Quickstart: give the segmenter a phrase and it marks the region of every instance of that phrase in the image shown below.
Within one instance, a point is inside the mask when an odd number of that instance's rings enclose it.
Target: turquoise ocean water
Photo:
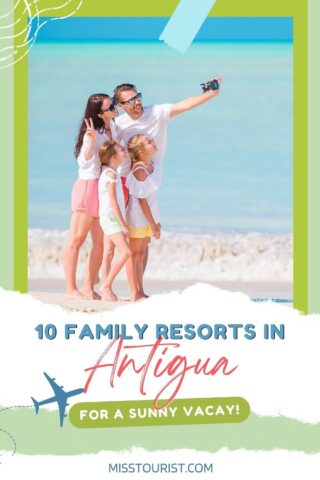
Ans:
[[[292,43],[262,43],[200,42],[194,44],[186,54],[182,55],[157,42],[141,43],[80,43],[42,43],[34,45],[29,56],[29,228],[68,229],[70,217],[70,194],[73,182],[77,177],[77,166],[73,154],[74,141],[87,98],[92,93],[104,92],[111,94],[115,85],[125,82],[134,83],[143,94],[144,104],[171,103],[201,92],[200,83],[214,76],[220,76],[224,79],[219,97],[201,107],[175,118],[170,125],[163,184],[160,196],[163,229],[184,232],[213,232],[218,231],[283,233],[292,231],[292,165],[293,161],[292,136]]]

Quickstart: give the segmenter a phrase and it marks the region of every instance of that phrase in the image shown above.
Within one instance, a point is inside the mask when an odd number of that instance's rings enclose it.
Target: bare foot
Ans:
[[[103,287],[105,288],[101,291],[102,295],[101,300],[104,301],[109,301],[114,302],[118,301],[118,299],[116,295],[111,288],[112,287]]]
[[[77,289],[75,289],[73,290],[67,291],[64,295],[65,298],[70,299],[83,299],[84,297],[82,293]]]
[[[81,289],[81,293],[83,298],[93,300],[101,300],[101,296],[93,290],[89,290]]]
[[[141,296],[141,297],[145,298],[149,298],[149,294],[148,296],[144,291],[140,291],[139,293]]]
[[[130,301],[135,302],[145,298],[138,290],[137,292],[135,292],[131,295],[130,300]]]

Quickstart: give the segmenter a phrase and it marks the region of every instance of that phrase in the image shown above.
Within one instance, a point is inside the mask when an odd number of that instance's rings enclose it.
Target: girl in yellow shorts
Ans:
[[[157,198],[157,193],[158,187],[153,180],[152,175],[154,167],[152,161],[153,156],[157,149],[153,139],[144,135],[138,134],[130,138],[127,144],[127,149],[131,158],[132,168],[126,180],[126,185],[129,191],[129,199],[126,214],[126,219],[130,232],[130,238],[129,243],[133,258],[133,264],[140,294],[145,297],[148,296],[144,293],[143,284],[143,277],[145,261],[149,241],[151,237],[159,239],[161,230],[159,208]],[[130,265],[126,266],[130,269]]]

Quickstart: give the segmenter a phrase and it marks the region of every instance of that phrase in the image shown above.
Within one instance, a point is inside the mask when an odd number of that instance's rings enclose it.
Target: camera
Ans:
[[[216,90],[219,89],[219,84],[218,80],[214,79],[209,81],[205,83],[202,83],[201,85],[204,93],[205,92],[212,90]]]

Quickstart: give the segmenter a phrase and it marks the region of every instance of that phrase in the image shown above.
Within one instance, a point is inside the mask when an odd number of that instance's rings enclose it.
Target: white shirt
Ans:
[[[99,189],[99,216],[107,216],[114,219],[116,218],[113,212],[111,205],[110,197],[107,185],[109,183],[116,183],[116,196],[118,204],[122,214],[123,218],[125,218],[125,204],[123,191],[122,184],[120,176],[117,171],[112,168],[103,165],[101,174],[99,180],[98,191]],[[110,178],[109,174],[107,173],[111,171],[116,175],[115,179]]]
[[[115,133],[118,141],[123,140],[126,145],[128,141],[133,135],[140,134],[149,136],[153,138],[157,147],[153,160],[155,168],[152,177],[157,186],[160,187],[162,179],[163,160],[167,144],[167,126],[170,119],[171,104],[163,104],[145,107],[142,116],[136,120],[133,119],[126,113],[120,116],[115,119]],[[128,165],[124,164],[120,171],[121,176],[125,176]]]
[[[85,180],[89,180],[98,179],[100,175],[101,169],[101,165],[99,155],[99,149],[102,144],[110,139],[108,135],[105,132],[101,133],[97,131],[96,141],[94,147],[92,156],[86,160],[84,153],[87,148],[89,144],[89,138],[86,132],[83,138],[83,142],[77,161],[79,167],[78,171],[79,179]],[[111,121],[110,126],[111,128]]]
[[[138,165],[128,174],[126,181],[126,185],[129,191],[129,200],[126,212],[126,218],[127,224],[131,227],[142,227],[148,225],[149,223],[143,212],[139,202],[139,198],[145,198],[147,201],[156,224],[160,222],[160,213],[157,198],[157,193],[158,187],[154,180],[153,174],[149,175],[146,169],[142,165]],[[142,169],[148,174],[144,181],[139,181],[134,175],[134,171]]]

